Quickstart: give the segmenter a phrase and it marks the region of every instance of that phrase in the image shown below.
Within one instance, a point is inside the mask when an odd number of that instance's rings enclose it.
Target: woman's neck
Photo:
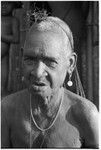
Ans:
[[[31,94],[31,105],[33,113],[34,114],[37,116],[41,116],[40,115],[45,117],[49,117],[49,118],[54,116],[54,115],[60,104],[62,95],[63,95],[63,88],[60,88],[58,91],[48,97],[44,97],[44,98],[39,95],[34,95],[32,96]]]
[[[34,105],[32,105],[32,100],[30,95],[31,108],[30,106],[31,109],[30,109],[33,122],[34,122],[38,129],[39,128],[43,130],[46,130],[50,128],[55,122],[55,121],[59,114],[62,103],[63,95],[63,88],[62,88],[52,96],[49,102],[49,103],[46,104],[45,101],[43,104],[42,101],[43,99],[38,96],[37,98],[35,97],[34,96],[35,101],[33,101],[34,103]],[[36,100],[36,105],[35,103]]]

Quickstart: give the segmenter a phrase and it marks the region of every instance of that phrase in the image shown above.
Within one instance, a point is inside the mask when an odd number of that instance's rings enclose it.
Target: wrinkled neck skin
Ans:
[[[50,93],[52,94],[45,97],[42,96],[37,94],[34,95],[30,94],[30,101],[33,114],[37,116],[41,116],[39,115],[46,117],[52,118],[55,114],[57,110],[57,108],[58,110],[62,99],[63,91],[63,87],[62,87],[58,89],[53,91],[54,92]]]

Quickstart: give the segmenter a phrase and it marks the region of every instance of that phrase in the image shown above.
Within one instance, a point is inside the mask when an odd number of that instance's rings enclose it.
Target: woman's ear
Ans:
[[[72,52],[74,53],[71,53],[68,59],[69,59],[68,62],[69,60],[69,64],[67,72],[70,74],[71,73],[72,73],[76,66],[77,58],[77,57],[76,53]]]

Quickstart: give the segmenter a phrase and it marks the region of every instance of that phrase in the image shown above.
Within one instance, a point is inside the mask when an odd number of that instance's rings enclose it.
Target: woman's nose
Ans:
[[[45,69],[45,64],[41,61],[34,67],[33,68],[32,72],[31,70],[31,75],[33,75],[37,78],[44,77],[42,76],[47,76],[47,73]]]

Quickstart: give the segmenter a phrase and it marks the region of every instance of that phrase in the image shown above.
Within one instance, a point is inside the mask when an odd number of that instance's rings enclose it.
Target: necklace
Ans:
[[[36,122],[32,112],[32,106],[30,105],[30,109],[31,117],[34,123],[37,128],[38,129],[43,133],[51,128],[54,124],[59,114],[59,113],[61,106],[62,102],[62,98],[61,97],[61,101],[59,107],[59,108],[56,115],[54,119],[49,127],[42,129],[44,128],[39,127],[39,126]],[[30,103],[31,105],[31,93],[30,95]]]
[[[34,123],[38,130],[40,130],[44,136],[44,137],[40,146],[41,149],[44,142],[46,135],[45,137],[45,132],[49,130],[54,124],[59,114],[62,103],[63,97],[63,95],[62,95],[59,107],[57,113],[55,117],[51,122],[50,126],[46,128],[42,129],[44,128],[39,127],[39,126],[36,122],[32,112],[31,98],[31,93],[30,96],[30,124],[31,122],[31,117],[33,122]],[[32,141],[32,136],[30,132],[30,147],[31,149]]]

